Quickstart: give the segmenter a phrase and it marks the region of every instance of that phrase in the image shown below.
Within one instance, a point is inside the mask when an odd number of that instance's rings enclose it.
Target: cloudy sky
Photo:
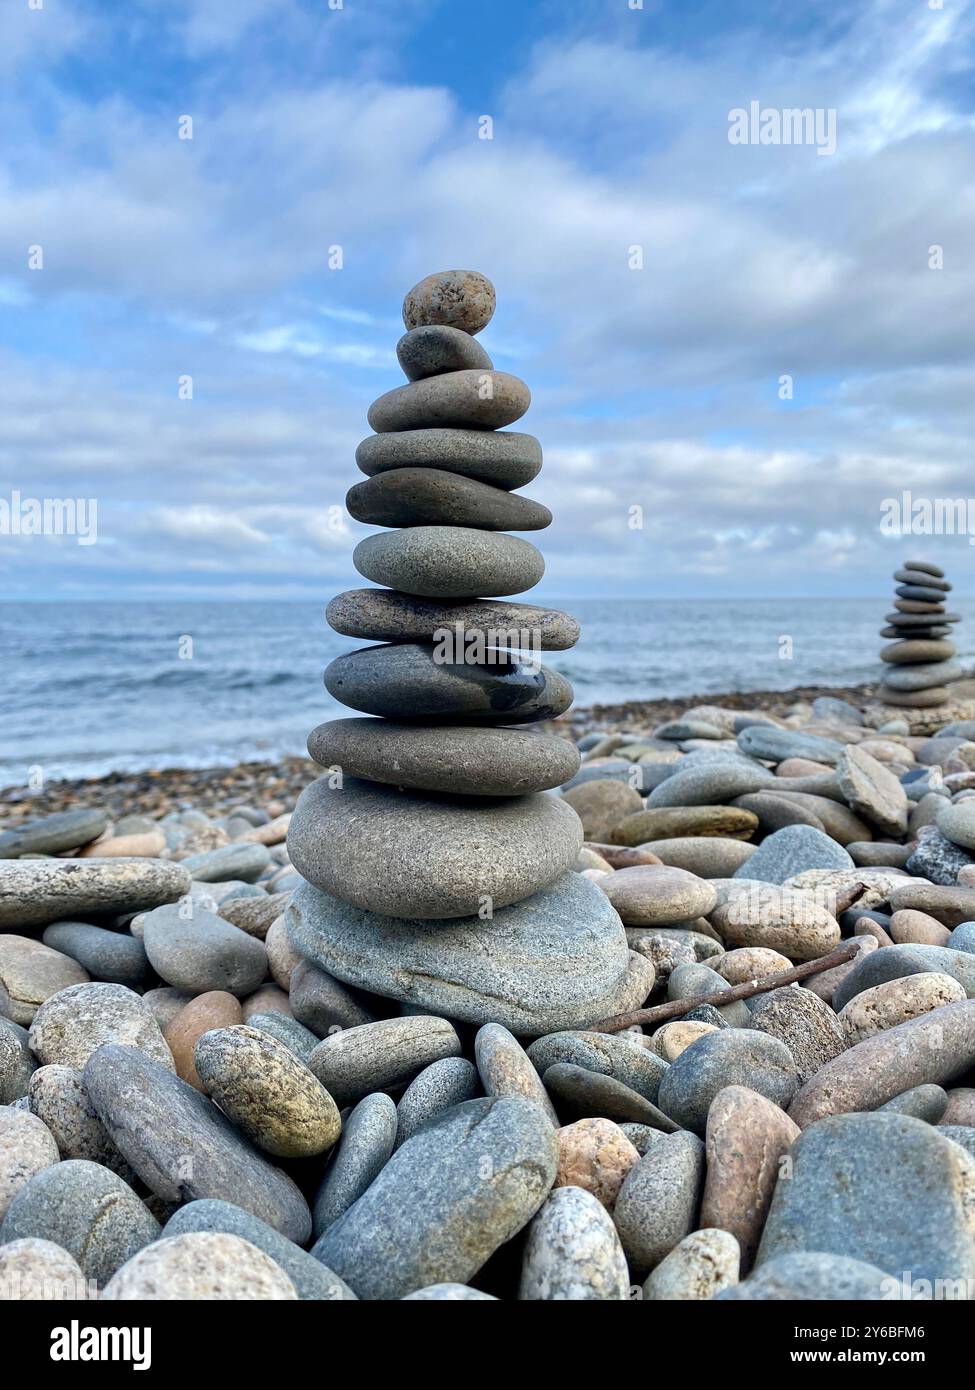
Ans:
[[[765,0],[507,0],[238,0],[4,0],[0,23],[0,496],[97,498],[99,542],[0,536],[0,582],[8,598],[323,597],[355,580],[350,551],[365,529],[340,514],[370,400],[401,381],[394,354],[404,290],[431,270],[476,267],[496,282],[499,310],[482,339],[498,366],[525,378],[535,397],[523,427],[542,438],[546,467],[530,491],[557,514],[543,540],[549,569],[539,595],[879,595],[902,553],[943,560],[963,591],[975,591],[975,550],[964,536],[893,540],[879,530],[883,498],[975,495],[970,438],[975,434],[973,0],[860,0],[855,4]],[[729,143],[729,112],[752,104],[836,110],[836,146]]]

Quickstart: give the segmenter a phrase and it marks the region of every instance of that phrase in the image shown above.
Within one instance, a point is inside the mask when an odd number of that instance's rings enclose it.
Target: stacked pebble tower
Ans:
[[[952,625],[960,621],[960,615],[946,612],[946,594],[952,587],[938,566],[922,561],[908,561],[893,574],[897,585],[893,612],[887,614],[880,636],[897,639],[881,650],[881,659],[889,665],[881,680],[880,698],[885,704],[923,709],[938,707],[950,700],[948,684],[964,675],[962,667],[954,659],[957,648],[948,638]]]
[[[336,658],[325,671],[325,686],[337,700],[369,717],[340,719],[318,726],[309,737],[309,752],[326,773],[301,794],[287,839],[293,863],[304,879],[288,912],[289,933],[298,951],[337,982],[337,1023],[368,1020],[394,999],[407,1009],[477,1023],[496,1021],[525,1036],[578,1026],[641,1003],[652,985],[652,965],[628,951],[624,928],[604,893],[574,871],[583,839],[581,822],[569,804],[548,792],[574,776],[580,757],[567,739],[521,727],[561,715],[573,700],[569,682],[538,660],[538,651],[570,648],[579,637],[576,621],[561,612],[500,599],[535,586],[545,569],[540,550],[507,530],[534,531],[551,523],[549,509],[515,493],[541,470],[541,446],[532,435],[502,429],[526,413],[531,393],[519,378],[497,371],[475,336],[494,314],[495,290],[480,273],[453,270],[426,278],[406,296],[397,355],[408,382],[375,400],[367,417],[375,432],[358,446],[356,462],[367,478],[348,492],[347,509],[357,521],[390,528],[361,540],[352,556],[359,573],[382,587],[347,591],[330,602],[326,617],[336,632],[377,643]]]

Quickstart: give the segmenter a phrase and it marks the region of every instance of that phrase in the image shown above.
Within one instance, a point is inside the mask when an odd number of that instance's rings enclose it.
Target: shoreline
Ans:
[[[162,815],[171,810],[194,808],[219,810],[236,803],[268,805],[282,802],[282,810],[291,808],[303,788],[316,778],[318,768],[309,757],[296,755],[273,761],[243,762],[235,765],[195,768],[161,768],[137,772],[117,771],[97,777],[52,781],[37,793],[17,784],[0,788],[0,822],[8,829],[40,816],[85,805],[104,809],[116,817],[126,814]],[[677,717],[697,705],[721,705],[729,709],[756,710],[782,718],[793,705],[825,695],[844,699],[862,709],[875,695],[875,684],[848,687],[802,686],[783,691],[753,690],[574,707],[558,720],[541,727],[570,734],[574,738],[605,725],[652,727]]]

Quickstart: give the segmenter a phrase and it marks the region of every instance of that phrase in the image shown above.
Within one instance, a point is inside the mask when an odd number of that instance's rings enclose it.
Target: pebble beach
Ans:
[[[347,506],[354,519],[383,528],[356,547],[355,568],[375,586],[335,595],[326,614],[336,632],[374,644],[337,656],[324,671],[327,692],[351,712],[309,731],[309,757],[200,769],[162,769],[8,789],[0,796],[0,1298],[11,1300],[538,1301],[955,1301],[975,1297],[975,685],[955,655],[944,572],[924,559],[903,562],[874,683],[574,708],[571,682],[540,659],[577,641],[572,615],[514,600],[542,577],[541,549],[506,531],[543,532],[552,514],[520,493],[542,466],[538,440],[512,429],[531,401],[526,383],[496,370],[479,336],[494,312],[494,287],[475,271],[431,275],[406,294],[398,359],[408,381],[374,402]],[[470,634],[511,628],[536,639],[474,660],[436,655],[437,633],[458,623]]]

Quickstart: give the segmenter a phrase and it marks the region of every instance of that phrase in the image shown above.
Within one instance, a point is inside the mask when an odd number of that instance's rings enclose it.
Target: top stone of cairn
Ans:
[[[407,329],[436,325],[450,326],[472,335],[479,333],[490,321],[497,305],[494,287],[486,277],[478,272],[463,270],[451,270],[433,274],[423,279],[406,294],[403,306],[403,320]]]

